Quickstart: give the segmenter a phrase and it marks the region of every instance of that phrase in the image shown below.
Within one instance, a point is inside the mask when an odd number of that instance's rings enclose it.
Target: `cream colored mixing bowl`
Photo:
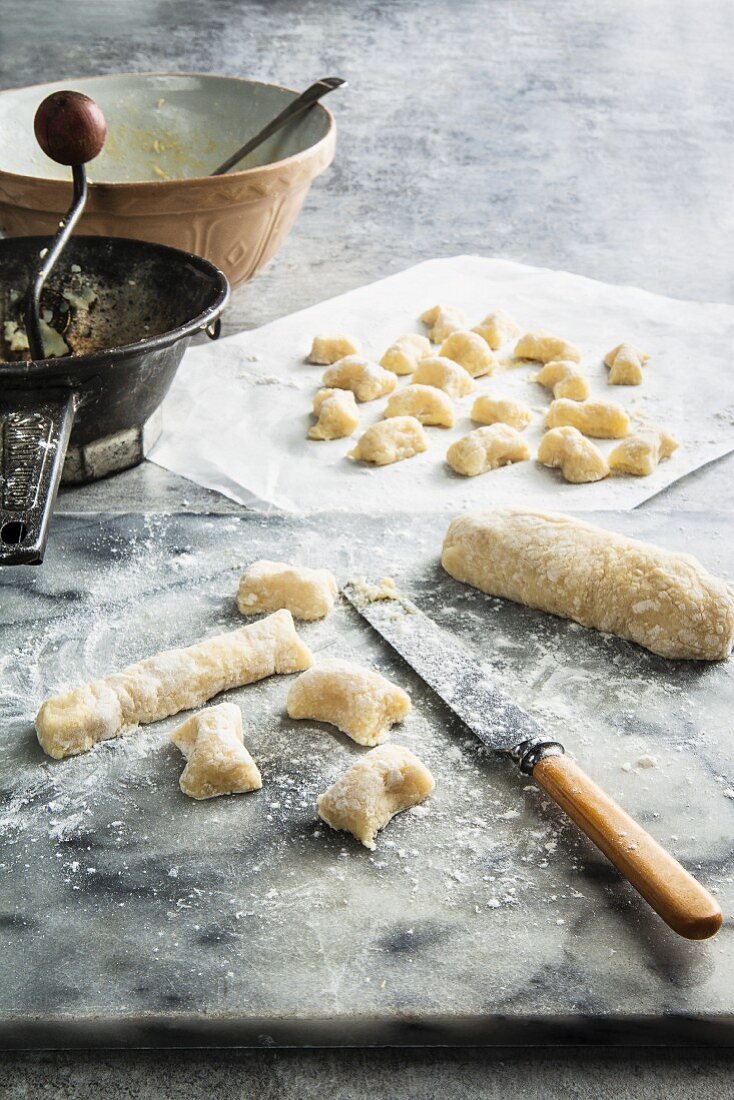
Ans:
[[[89,197],[77,233],[149,240],[197,253],[221,268],[235,287],[249,279],[273,256],[293,225],[313,179],[333,161],[336,125],[330,111],[318,103],[263,144],[227,175],[212,177],[210,173],[299,94],[279,86],[242,79],[198,74],[120,74],[100,77],[80,78],[0,92],[0,231],[7,236],[52,234],[71,201],[70,171],[47,158],[36,142],[32,123],[37,106],[49,93],[66,87],[90,95],[101,107],[108,122],[108,137],[101,155],[88,165]]]

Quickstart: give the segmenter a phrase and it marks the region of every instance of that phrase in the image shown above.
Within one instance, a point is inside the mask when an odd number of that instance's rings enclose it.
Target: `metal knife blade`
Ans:
[[[345,597],[374,630],[398,653],[485,745],[494,750],[512,752],[517,758],[518,750],[529,743],[561,746],[547,735],[541,724],[495,686],[480,667],[474,654],[457,638],[448,634],[412,602],[396,590],[362,581],[350,581],[342,588]]]
[[[541,725],[494,685],[478,664],[474,655],[456,638],[444,631],[413,603],[388,584],[372,585],[362,581],[351,581],[342,591],[361,616],[417,673],[487,747],[508,753],[524,773],[532,776],[538,784],[612,862],[673,930],[690,939],[704,939],[716,934],[723,921],[721,909],[704,887],[598,786],[564,752],[563,745],[547,737]]]

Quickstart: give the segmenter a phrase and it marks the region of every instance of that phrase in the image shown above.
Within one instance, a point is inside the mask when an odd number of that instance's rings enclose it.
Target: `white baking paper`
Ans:
[[[248,506],[297,512],[343,510],[372,513],[426,511],[453,513],[466,507],[514,504],[557,509],[630,509],[694,469],[734,449],[734,402],[731,379],[734,368],[734,306],[672,300],[632,287],[610,285],[565,272],[535,268],[503,260],[464,256],[425,262],[403,272],[262,327],[187,352],[163,408],[163,434],[150,457],[160,465]],[[477,392],[459,401],[455,429],[428,428],[428,452],[381,469],[355,463],[346,456],[362,430],[382,417],[387,398],[359,406],[361,425],[354,438],[328,442],[307,441],[311,405],[325,368],[306,364],[305,358],[315,333],[344,332],[357,336],[375,361],[395,338],[407,332],[425,332],[417,316],[436,303],[461,306],[475,325],[487,312],[504,309],[514,316],[524,331],[545,328],[581,347],[593,399],[616,400],[637,420],[660,424],[680,442],[680,449],[648,478],[620,476],[580,486],[565,484],[559,472],[539,466],[534,459],[468,479],[455,475],[443,460],[450,442],[478,426],[468,418],[475,397],[481,393],[522,398],[537,414],[524,434],[535,455],[551,394],[530,380],[539,366],[513,366],[477,381]],[[602,356],[621,341],[637,345],[651,356],[640,387],[609,386]],[[606,453],[616,445],[613,441],[596,441]],[[400,387],[410,384],[410,377],[398,379]],[[509,358],[511,347],[498,353]]]

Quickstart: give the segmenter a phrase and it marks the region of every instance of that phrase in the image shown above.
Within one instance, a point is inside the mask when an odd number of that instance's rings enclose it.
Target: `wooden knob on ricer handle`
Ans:
[[[107,124],[101,108],[89,97],[83,93],[67,90],[52,93],[44,99],[37,109],[34,121],[34,132],[40,147],[47,156],[58,163],[69,166],[83,165],[95,158],[102,150],[107,132]]]
[[[47,96],[38,107],[34,120],[34,131],[40,147],[47,156],[58,163],[71,167],[73,188],[72,202],[66,215],[60,220],[58,230],[46,248],[40,251],[40,261],[27,289],[22,310],[33,362],[45,360],[46,356],[41,326],[41,297],[45,283],[55,266],[84,210],[88,191],[85,165],[99,154],[103,147],[107,132],[107,125],[102,111],[90,97],[76,91],[62,90]]]

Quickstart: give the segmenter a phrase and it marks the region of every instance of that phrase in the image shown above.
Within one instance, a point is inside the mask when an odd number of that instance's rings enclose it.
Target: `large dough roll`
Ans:
[[[443,544],[442,564],[451,576],[494,596],[506,598],[633,641],[663,657],[720,661],[730,655],[734,638],[734,591],[722,580],[707,572],[697,559],[607,531],[567,516],[528,511],[498,510],[466,514],[451,522]]]

